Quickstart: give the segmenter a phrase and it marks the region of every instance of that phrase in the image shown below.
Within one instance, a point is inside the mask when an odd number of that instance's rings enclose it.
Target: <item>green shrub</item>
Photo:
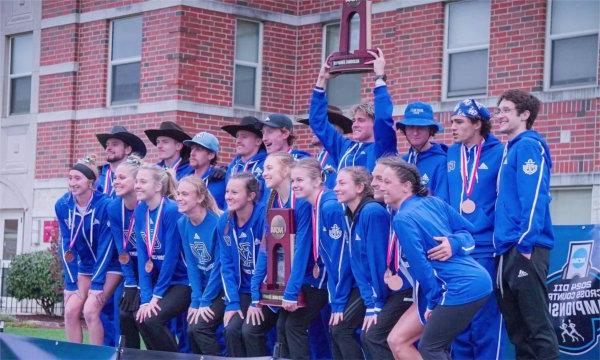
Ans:
[[[17,256],[12,260],[7,279],[7,290],[10,296],[14,296],[17,300],[30,299],[35,300],[44,310],[47,315],[54,315],[54,305],[62,300],[62,281],[61,268],[55,253],[55,244],[53,244],[51,251],[41,251],[22,254]]]

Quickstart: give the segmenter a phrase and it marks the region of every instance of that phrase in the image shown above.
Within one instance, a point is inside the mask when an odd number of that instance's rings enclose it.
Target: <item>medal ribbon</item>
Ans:
[[[177,161],[171,168],[176,174],[178,167],[180,164],[182,160],[181,156]],[[165,164],[165,168],[167,168],[168,170],[168,168]]]
[[[126,214],[124,200],[122,203],[122,231],[123,237],[122,241],[123,245],[123,251],[128,251],[126,250],[128,243],[128,241],[132,233],[135,221],[134,215],[132,212],[129,222],[127,233],[125,231],[125,212]]]
[[[398,273],[399,268],[398,239],[393,229],[393,223],[394,222],[390,221],[390,227],[389,231],[388,244],[387,259],[386,261],[388,269],[393,270]],[[395,260],[393,267],[390,267],[393,259]]]
[[[73,209],[73,213],[70,226],[70,232],[69,249],[70,251],[73,247],[75,243],[77,237],[83,226],[84,220],[84,218],[88,210],[94,196],[93,197],[93,193],[85,207],[85,209],[83,214],[81,214],[81,221],[80,221],[76,230],[73,234],[73,230],[75,222],[75,215],[77,211],[77,203],[75,199],[75,204]]]
[[[468,169],[468,164],[466,146],[462,145],[461,148],[461,178],[462,182],[465,192],[466,198],[469,198],[474,188],[475,181],[478,177],[477,174],[481,153],[482,145],[484,141],[483,139],[480,144],[475,149],[474,159],[472,167],[470,171]]]
[[[108,195],[112,194],[112,187],[113,189],[112,182],[112,172],[110,166],[108,166],[105,179],[103,191],[104,194],[108,194]],[[110,191],[109,189],[110,187]]]
[[[319,219],[320,207],[320,203],[321,197],[323,193],[323,190],[321,190],[317,196],[315,205],[312,212],[312,228],[313,234],[312,232],[313,248],[313,257],[315,264],[317,264],[318,256],[319,240],[319,232],[320,226]]]
[[[162,213],[162,209],[164,202],[164,197],[163,197],[160,204],[158,208],[158,213],[155,220],[152,235],[150,240],[151,229],[150,226],[150,212],[147,208],[146,215],[146,233],[148,238],[146,243],[148,255],[149,259],[152,259],[154,249],[154,245],[156,241],[158,231]]]
[[[323,170],[329,155],[329,154],[326,150],[322,150],[320,154],[321,156],[320,162],[320,166]]]
[[[417,164],[418,152],[411,147],[409,150],[408,157],[408,163],[416,165]]]

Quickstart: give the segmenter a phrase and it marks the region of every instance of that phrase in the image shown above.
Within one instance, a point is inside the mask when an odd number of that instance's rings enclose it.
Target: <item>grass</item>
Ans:
[[[6,325],[4,332],[8,334],[40,338],[53,340],[66,341],[66,335],[64,329],[53,329],[34,327],[22,325],[19,325],[15,323],[10,323]],[[89,343],[88,333],[84,330],[84,343]]]

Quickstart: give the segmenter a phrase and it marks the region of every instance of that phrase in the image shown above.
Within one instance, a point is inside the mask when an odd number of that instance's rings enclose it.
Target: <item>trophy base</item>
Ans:
[[[329,57],[328,65],[330,66],[329,73],[331,74],[358,73],[369,72],[373,71],[373,64],[365,64],[365,63],[374,59],[375,58],[366,51],[368,50],[360,50],[360,49],[350,53],[334,53]],[[377,52],[376,48],[369,51]]]
[[[284,288],[278,289],[273,288],[267,286],[263,284],[261,288],[261,298],[259,304],[263,305],[281,307],[283,300]],[[301,291],[298,300],[298,307],[303,307],[306,305],[304,295]]]

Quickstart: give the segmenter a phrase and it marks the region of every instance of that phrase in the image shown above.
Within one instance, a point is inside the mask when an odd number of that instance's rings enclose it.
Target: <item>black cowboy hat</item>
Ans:
[[[98,140],[105,150],[108,139],[113,138],[119,139],[128,145],[132,147],[132,152],[137,154],[143,158],[146,154],[147,150],[145,145],[143,141],[137,136],[127,130],[124,126],[117,125],[112,127],[109,133],[95,134]]]
[[[328,109],[327,111],[329,122],[340,127],[342,130],[343,134],[348,134],[352,132],[352,125],[353,121],[349,118],[344,115],[341,109],[337,107],[332,105],[328,105]],[[309,125],[309,119],[307,118],[297,120],[297,122],[307,125]]]
[[[190,140],[191,138],[179,125],[171,121],[165,121],[160,123],[159,129],[149,129],[144,131],[144,132],[153,145],[157,146],[157,139],[159,136],[163,136],[171,138],[182,143],[187,140]],[[180,153],[181,157],[188,158],[190,153],[190,147],[184,146]]]
[[[252,116],[244,116],[240,121],[239,125],[225,125],[220,128],[225,131],[232,136],[236,138],[238,130],[244,130],[249,131],[255,134],[260,138],[262,138],[262,125],[260,121],[256,118]]]

